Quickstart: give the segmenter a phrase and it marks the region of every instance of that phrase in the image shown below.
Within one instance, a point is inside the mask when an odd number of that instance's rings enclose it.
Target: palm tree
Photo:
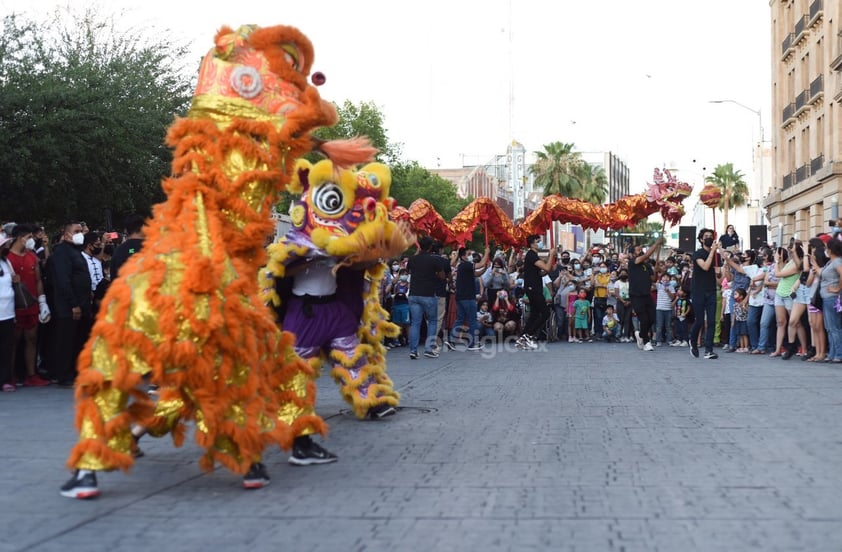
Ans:
[[[545,196],[553,194],[558,194],[568,197],[579,197],[582,187],[577,178],[577,171],[583,163],[580,152],[574,152],[575,144],[569,143],[554,142],[544,145],[544,151],[534,151],[537,161],[529,168],[535,177],[535,184],[543,188]]]
[[[604,168],[600,166],[595,166],[583,161],[576,173],[577,179],[582,187],[580,199],[584,201],[598,205],[604,203],[607,195],[607,190],[608,180]]]
[[[728,228],[728,210],[732,207],[740,207],[747,203],[749,192],[747,185],[743,179],[744,176],[740,170],[735,171],[732,163],[725,163],[717,166],[712,174],[705,178],[706,182],[711,183],[718,187],[722,193],[718,208],[724,212],[724,219],[723,228]]]

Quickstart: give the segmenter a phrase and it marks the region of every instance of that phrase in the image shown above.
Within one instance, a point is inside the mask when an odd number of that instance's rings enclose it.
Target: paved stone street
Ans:
[[[239,478],[222,469],[207,475],[197,467],[198,451],[192,444],[176,450],[168,438],[142,440],[147,456],[138,460],[131,474],[101,474],[102,497],[89,502],[60,498],[58,488],[68,476],[62,465],[74,440],[72,391],[57,388],[25,389],[0,396],[1,460],[6,472],[0,483],[0,550],[111,551],[276,550],[313,551],[481,551],[526,550],[571,551],[842,551],[842,370],[839,366],[725,353],[717,361],[693,359],[686,348],[661,348],[648,354],[629,344],[555,344],[534,352],[447,352],[437,359],[409,360],[406,347],[389,352],[390,373],[402,395],[402,410],[390,420],[361,422],[348,415],[331,379],[320,381],[320,411],[332,427],[326,445],[341,458],[337,464],[293,468],[279,450],[266,454],[273,485],[258,491],[243,491]]]

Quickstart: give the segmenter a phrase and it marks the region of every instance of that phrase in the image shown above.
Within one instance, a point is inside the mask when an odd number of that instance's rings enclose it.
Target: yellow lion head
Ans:
[[[395,201],[389,194],[391,183],[391,173],[388,167],[380,163],[370,163],[357,170],[336,168],[330,160],[323,160],[314,164],[302,159],[297,162],[289,190],[300,195],[300,199],[293,203],[290,212],[292,223],[295,229],[309,235],[313,244],[334,256],[351,258],[354,262],[371,261],[396,255],[405,250],[411,242],[411,234],[407,228],[390,220],[389,213],[395,206]]]

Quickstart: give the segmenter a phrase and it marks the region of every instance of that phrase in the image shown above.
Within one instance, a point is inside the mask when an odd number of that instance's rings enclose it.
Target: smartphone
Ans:
[[[584,275],[589,276],[591,276],[593,272],[592,268],[589,268],[584,271]]]

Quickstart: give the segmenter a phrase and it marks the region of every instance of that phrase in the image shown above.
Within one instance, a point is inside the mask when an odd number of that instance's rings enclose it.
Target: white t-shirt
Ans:
[[[762,289],[763,287],[763,280],[760,280],[751,285],[748,295],[748,302],[749,306],[758,307],[762,307],[764,302]],[[743,267],[743,270],[748,277],[753,279],[755,277],[763,270],[756,265],[748,265]],[[761,291],[756,294],[752,293],[760,288]]]
[[[301,296],[307,295],[314,296],[325,296],[335,294],[337,287],[336,278],[332,271],[333,265],[336,264],[332,261],[319,260],[309,263],[305,269],[295,275],[292,291],[294,295]]]
[[[5,321],[10,319],[14,319],[15,315],[14,300],[14,291],[12,287],[12,268],[10,263],[5,260],[0,260],[0,268],[4,273],[0,278],[0,321]]]

